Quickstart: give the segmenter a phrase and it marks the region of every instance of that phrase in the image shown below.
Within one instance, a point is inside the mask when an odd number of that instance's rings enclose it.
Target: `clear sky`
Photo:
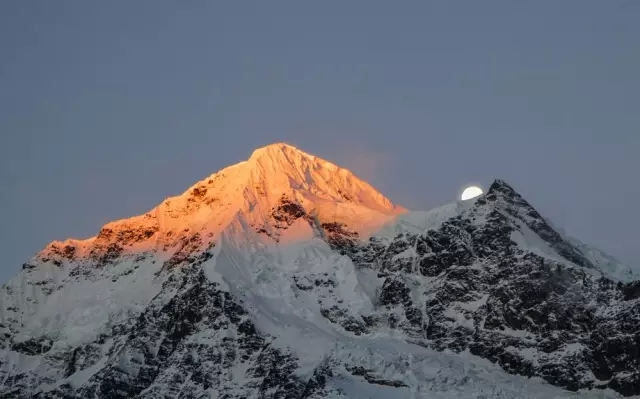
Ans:
[[[450,202],[468,182],[487,186],[494,177],[506,179],[546,216],[573,235],[602,248],[625,261],[640,266],[640,155],[640,2],[634,0],[496,1],[242,1],[86,1],[6,0],[0,2],[0,255],[0,282],[19,272],[20,265],[52,239],[93,236],[109,220],[142,213],[220,168],[247,158],[254,148],[282,140],[353,170],[401,205],[422,210]]]

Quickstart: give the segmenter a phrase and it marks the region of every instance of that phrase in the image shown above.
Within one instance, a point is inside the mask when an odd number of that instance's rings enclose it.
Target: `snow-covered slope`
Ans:
[[[106,224],[95,238],[52,243],[22,267],[23,271],[0,290],[0,396],[51,398],[300,398],[323,397],[376,398],[495,398],[574,398],[565,388],[581,391],[583,397],[612,397],[640,393],[639,359],[640,289],[637,283],[617,284],[601,275],[609,272],[586,248],[559,235],[533,208],[504,182],[496,181],[487,194],[473,201],[455,203],[429,212],[408,212],[344,169],[283,143],[256,149],[248,160],[229,167],[190,187],[184,194],[168,199],[144,215]]]
[[[288,239],[297,240],[312,236],[312,227],[307,223],[289,226],[290,215],[305,209],[309,212],[309,220],[326,220],[337,223],[347,223],[353,232],[363,237],[404,210],[393,204],[369,185],[346,170],[285,144],[275,144],[254,151],[249,160],[226,168],[194,185],[181,195],[167,199],[155,208],[143,215],[106,224],[97,236],[84,240],[69,240],[51,243],[34,258],[23,266],[24,272],[9,281],[0,296],[4,309],[0,309],[0,320],[5,330],[27,339],[20,334],[40,334],[50,329],[62,334],[71,344],[92,338],[105,324],[137,314],[159,292],[163,279],[159,269],[167,270],[190,262],[194,256],[222,240],[245,241],[255,245],[272,245],[281,241],[281,231],[288,229]]]
[[[608,277],[618,281],[628,282],[631,281],[640,280],[640,270],[624,264],[612,256],[597,248],[586,244],[572,237],[566,237],[566,240],[578,249],[600,270]]]

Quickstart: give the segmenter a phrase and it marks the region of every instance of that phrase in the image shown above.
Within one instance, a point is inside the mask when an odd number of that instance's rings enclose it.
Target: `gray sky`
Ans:
[[[220,168],[247,158],[254,148],[276,141],[285,141],[351,169],[401,205],[422,210],[452,201],[463,186],[476,181],[486,187],[495,176],[507,180],[546,216],[578,238],[598,246],[629,263],[640,265],[640,208],[635,204],[639,196],[640,102],[640,3],[633,1],[481,1],[223,2],[154,0],[94,2],[0,1],[0,168],[1,282],[18,272],[21,264],[52,239],[93,236],[106,221],[142,213]]]

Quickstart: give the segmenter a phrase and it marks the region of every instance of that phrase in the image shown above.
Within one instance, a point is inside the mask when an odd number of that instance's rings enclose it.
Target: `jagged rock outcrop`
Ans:
[[[575,390],[582,388],[610,388],[625,395],[640,394],[640,306],[637,283],[616,283],[601,275],[579,250],[573,247],[548,226],[541,216],[505,182],[496,181],[485,196],[480,198],[468,210],[446,221],[437,229],[418,235],[399,235],[385,245],[373,242],[351,257],[359,267],[371,267],[380,272],[383,287],[379,299],[382,304],[403,307],[407,324],[422,326],[422,317],[426,318],[425,337],[429,344],[440,350],[465,351],[498,363],[505,371],[530,377],[540,377],[552,384]],[[566,261],[555,261],[520,246],[512,239],[513,235],[526,234],[534,233]],[[410,278],[419,283],[416,293],[425,304],[424,315],[409,297],[411,291],[401,278]],[[416,250],[404,257],[408,249]]]

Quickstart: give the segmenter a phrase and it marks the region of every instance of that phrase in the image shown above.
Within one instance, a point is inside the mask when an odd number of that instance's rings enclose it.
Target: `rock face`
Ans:
[[[638,283],[616,283],[602,276],[584,255],[552,230],[535,210],[504,182],[496,181],[485,196],[478,199],[473,207],[443,223],[441,227],[421,235],[401,234],[385,245],[374,243],[351,255],[357,266],[376,268],[384,280],[380,300],[386,306],[396,306],[403,309],[405,324],[419,328],[429,343],[440,350],[466,351],[497,363],[507,372],[530,377],[540,377],[552,384],[571,390],[608,387],[625,395],[640,394],[640,307]],[[563,259],[553,260],[522,248],[511,238],[523,229],[530,229]],[[409,298],[409,283],[418,280],[425,303],[424,317]],[[415,248],[415,254],[409,257],[398,257],[409,248]]]
[[[21,274],[0,289],[0,398],[422,398],[573,398],[578,390],[582,397],[614,397],[640,394],[640,281],[616,281],[610,274],[633,276],[606,254],[566,238],[505,182],[496,180],[484,196],[431,211],[406,213],[344,169],[285,145],[279,144],[255,151],[249,161],[223,170],[145,215],[109,224],[93,239],[52,244],[24,266]]]
[[[135,397],[147,398],[179,396],[187,398],[200,396],[202,392],[213,389],[218,397],[241,398],[257,395],[262,396],[283,397],[290,394],[300,398],[306,384],[292,373],[297,369],[297,359],[290,354],[272,347],[270,338],[259,333],[251,321],[246,311],[234,301],[228,292],[221,291],[218,284],[207,279],[202,269],[197,266],[187,266],[167,280],[161,293],[139,317],[129,333],[127,341],[117,348],[117,355],[88,380],[83,387],[75,392],[75,396],[86,397],[123,398]],[[233,370],[239,366],[246,370],[242,379],[235,378]],[[175,291],[170,299],[163,296],[169,292]]]

